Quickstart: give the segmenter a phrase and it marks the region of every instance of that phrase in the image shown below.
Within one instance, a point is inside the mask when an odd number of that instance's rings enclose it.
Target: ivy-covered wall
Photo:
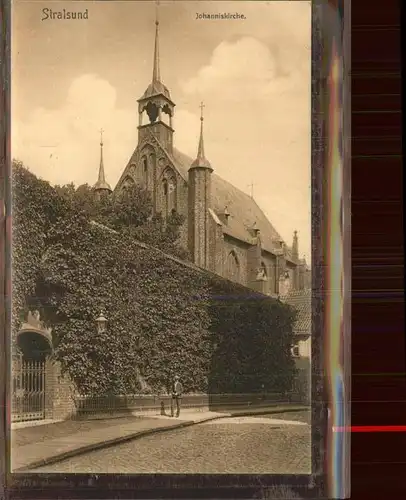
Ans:
[[[211,357],[210,380],[210,393],[230,392],[235,393],[275,392],[286,393],[291,389],[296,371],[291,351],[293,337],[292,324],[296,315],[292,309],[276,300],[245,290],[236,290],[231,283],[229,293],[224,294],[225,283],[218,283],[216,287],[223,289],[223,295],[215,294],[209,309],[211,326],[216,346]]]
[[[175,373],[181,377],[185,392],[233,393],[287,391],[291,388],[295,370],[291,354],[294,314],[290,307],[218,277],[135,239],[134,232],[123,230],[116,231],[92,222],[87,212],[69,207],[69,198],[59,196],[49,184],[39,181],[21,166],[17,166],[14,190],[18,216],[14,223],[17,236],[13,241],[14,277],[13,286],[16,291],[15,316],[27,308],[39,308],[42,317],[52,329],[56,356],[83,395],[97,395],[140,393],[160,393],[167,390]],[[108,320],[107,329],[100,334],[94,321],[101,311]],[[49,196],[50,201],[41,204],[40,196]],[[148,225],[136,234],[148,234]],[[25,246],[26,238],[32,238],[26,251]]]

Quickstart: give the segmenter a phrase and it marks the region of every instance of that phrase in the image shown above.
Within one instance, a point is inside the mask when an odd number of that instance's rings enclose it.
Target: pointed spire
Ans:
[[[200,135],[197,157],[193,163],[192,164],[191,168],[198,167],[202,167],[210,169],[211,171],[213,170],[209,162],[205,157],[204,149],[203,128],[204,117],[203,116],[203,110],[205,106],[202,101],[200,105],[201,113],[200,122],[201,120]]]
[[[153,66],[152,81],[148,87],[139,101],[153,97],[161,94],[167,98],[173,104],[170,97],[170,93],[167,87],[161,82],[160,67],[159,42],[159,26],[158,11],[159,1],[156,1],[155,34],[155,42],[154,53]]]
[[[152,82],[153,84],[159,82],[160,82],[160,70],[159,47],[159,26],[158,11],[159,1],[157,1],[156,4],[156,15],[155,26],[156,24],[155,39],[154,59],[153,66],[153,73]]]
[[[203,158],[204,160],[204,148],[203,129],[203,125],[204,119],[203,114],[203,110],[205,106],[203,103],[204,102],[201,102],[200,107],[201,111],[201,115],[200,119],[201,123],[200,132],[200,137],[198,149],[198,158]]]
[[[100,164],[99,169],[98,180],[94,186],[95,191],[96,190],[107,190],[112,191],[110,185],[106,182],[105,177],[104,165],[103,156],[103,129],[101,129],[100,132],[101,137],[100,142]]]
[[[100,138],[101,136],[100,145],[100,162],[99,171],[98,182],[101,183],[105,183],[105,174],[104,170],[103,153],[103,129],[101,129],[100,132]]]

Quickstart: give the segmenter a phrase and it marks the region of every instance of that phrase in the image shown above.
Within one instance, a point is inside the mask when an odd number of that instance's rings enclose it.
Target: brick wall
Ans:
[[[153,124],[146,124],[138,129],[139,144],[145,139],[147,139],[151,136],[151,132],[160,142],[167,151],[172,152],[173,146],[172,142],[173,140],[173,132],[170,127],[165,124],[161,122],[156,122]]]
[[[193,168],[189,173],[188,213],[189,245],[189,249],[195,264],[206,269],[210,268],[210,214],[209,216],[211,185],[211,173],[209,169],[203,168]]]
[[[261,265],[261,245],[259,240],[256,245],[251,246],[246,250],[247,254],[247,286],[255,289],[261,291],[258,287],[258,283],[256,281],[258,271]]]
[[[60,420],[66,419],[72,416],[75,412],[75,405],[73,397],[75,390],[74,385],[67,375],[62,375],[61,370],[61,364],[57,361],[48,359],[46,362],[46,378],[45,385],[46,391],[45,414],[45,418]]]
[[[219,275],[223,275],[223,254],[224,238],[222,228],[214,218],[211,215],[209,218],[209,250],[210,254],[209,265],[209,269],[210,271]]]
[[[185,180],[178,175],[177,184],[178,192],[177,209],[178,213],[184,217],[184,222],[181,228],[180,237],[180,243],[183,248],[188,249],[188,186]]]

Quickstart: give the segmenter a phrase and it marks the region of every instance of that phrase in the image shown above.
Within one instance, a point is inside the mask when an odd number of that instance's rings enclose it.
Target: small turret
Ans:
[[[104,194],[109,194],[113,191],[110,186],[105,179],[105,175],[103,157],[103,130],[100,131],[101,135],[100,148],[101,148],[100,153],[100,163],[99,170],[98,179],[93,188],[96,193],[100,196]]]
[[[201,123],[200,136],[197,155],[190,168],[188,174],[188,183],[189,219],[188,223],[189,239],[189,249],[195,264],[206,269],[210,268],[209,228],[209,211],[211,199],[211,176],[213,169],[205,156],[204,148],[203,129],[203,110],[204,106],[202,102],[201,107]]]

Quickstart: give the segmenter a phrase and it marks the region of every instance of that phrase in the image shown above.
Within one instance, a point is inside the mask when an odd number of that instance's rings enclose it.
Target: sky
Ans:
[[[174,120],[174,146],[191,157],[196,157],[200,122],[200,101],[205,102],[205,153],[216,173],[253,197],[286,242],[291,246],[294,229],[298,231],[300,255],[311,261],[311,127],[310,104],[311,67],[311,2],[285,1],[177,1],[159,2],[161,78],[176,105]],[[137,102],[151,81],[156,9],[155,1],[58,2],[14,0],[12,15],[12,83],[11,92],[12,114],[12,155],[23,162],[32,172],[54,184],[94,184],[97,179],[100,151],[100,128],[104,130],[104,161],[107,180],[114,188],[137,144],[138,109]],[[73,20],[44,19],[43,8],[54,11],[88,12],[88,19]],[[196,18],[198,14],[224,13],[244,14],[245,19],[212,20]]]

